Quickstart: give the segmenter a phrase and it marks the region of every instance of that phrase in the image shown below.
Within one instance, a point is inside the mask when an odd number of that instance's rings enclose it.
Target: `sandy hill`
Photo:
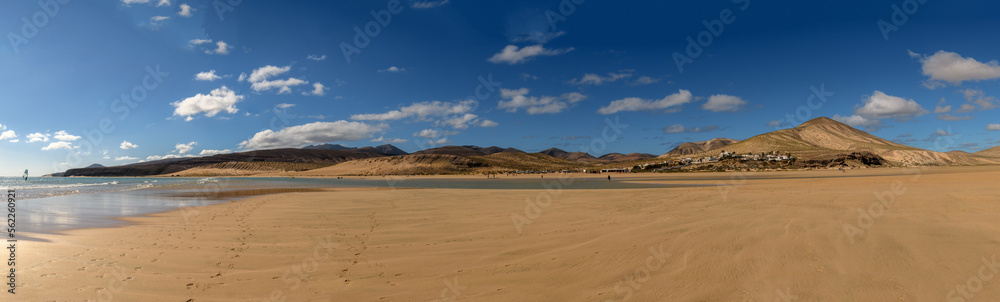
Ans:
[[[974,155],[978,156],[991,157],[995,157],[1000,158],[1000,146],[998,146],[992,148],[980,151],[974,153]]]
[[[656,155],[643,153],[631,153],[627,154],[617,153],[610,153],[599,157],[598,159],[613,162],[632,161],[654,158],[658,157]]]
[[[687,155],[705,152],[706,151],[718,149],[732,144],[739,141],[726,138],[716,138],[711,140],[699,142],[689,142],[682,144],[665,154],[665,156],[674,156]]]
[[[600,161],[599,159],[587,153],[583,152],[569,152],[556,148],[551,148],[542,151],[538,153],[547,155],[572,161],[585,162],[591,162]]]
[[[298,176],[364,175],[413,175],[436,174],[471,174],[487,172],[498,172],[518,170],[550,170],[557,171],[565,169],[578,169],[584,166],[583,164],[538,153],[499,152],[490,155],[474,156],[461,156],[445,154],[414,154],[399,156],[360,159],[343,162],[332,166],[308,171],[287,173],[283,175]]]
[[[791,153],[797,159],[826,159],[845,153],[867,151],[877,155],[896,165],[965,165],[990,163],[978,157],[959,154],[950,154],[925,150],[891,142],[825,117],[820,117],[804,123],[794,128],[775,131],[755,136],[719,149],[740,154],[776,151]],[[693,156],[710,156],[717,155],[719,150],[714,150],[693,154]]]
[[[414,154],[440,154],[462,156],[483,156],[503,152],[520,153],[524,153],[523,151],[512,148],[503,148],[495,146],[487,147],[482,147],[471,145],[467,145],[463,146],[446,146],[428,149],[411,153]]]

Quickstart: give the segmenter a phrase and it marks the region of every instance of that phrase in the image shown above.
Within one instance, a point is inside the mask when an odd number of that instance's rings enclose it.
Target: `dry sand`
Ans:
[[[1000,272],[985,264],[1000,254],[1000,167],[962,167],[958,168],[854,170],[844,174],[835,171],[675,174],[671,178],[701,178],[692,182],[724,186],[625,190],[557,190],[514,190],[392,189],[286,193],[127,219],[135,224],[116,228],[73,230],[61,235],[42,235],[51,242],[21,242],[21,271],[18,297],[23,301],[273,301],[696,301],[948,301],[949,292],[968,301],[1000,301]],[[859,219],[859,209],[874,211],[874,217]],[[804,177],[791,179],[743,179],[747,177]],[[511,217],[521,216],[521,233]],[[552,186],[555,176],[544,179]],[[527,205],[538,199],[540,207]]]

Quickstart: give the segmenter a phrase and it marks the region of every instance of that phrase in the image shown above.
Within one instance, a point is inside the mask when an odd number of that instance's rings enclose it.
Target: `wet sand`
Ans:
[[[678,182],[716,186],[607,190],[560,190],[557,176],[547,176],[537,190],[404,189],[337,189],[332,191],[283,193],[126,219],[134,224],[113,228],[72,230],[60,235],[41,235],[51,242],[20,242],[19,300],[108,301],[428,301],[452,299],[474,301],[938,301],[960,296],[970,301],[1000,301],[1000,277],[992,261],[1000,251],[1000,186],[1000,167],[963,167],[959,168],[895,169],[746,173],[701,173],[613,176],[616,180],[663,182],[676,175]]]

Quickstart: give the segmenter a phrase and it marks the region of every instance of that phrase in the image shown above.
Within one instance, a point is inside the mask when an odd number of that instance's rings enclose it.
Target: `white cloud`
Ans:
[[[126,6],[129,6],[133,4],[146,4],[151,3],[151,0],[121,0],[122,4]]]
[[[635,85],[642,85],[653,84],[661,81],[661,79],[649,77],[650,76],[642,76],[635,80],[636,81],[632,84]]]
[[[8,130],[1,133],[0,134],[0,140],[9,140],[17,138],[17,136],[14,130]]]
[[[861,116],[856,114],[854,115],[846,116],[834,115],[832,119],[856,128],[876,129],[881,125],[881,121],[877,119],[872,119]]]
[[[404,72],[405,70],[405,68],[403,68],[395,66],[391,66],[388,68],[377,71],[380,72],[387,72],[391,73]]]
[[[156,6],[159,7],[169,6],[171,5],[171,1],[169,0],[160,0],[157,4]]]
[[[563,54],[572,51],[574,48],[558,49],[546,49],[540,43],[539,45],[527,46],[519,49],[516,45],[508,45],[498,53],[488,59],[489,62],[497,64],[504,63],[512,65],[523,63],[532,58],[538,56],[553,56]]]
[[[157,155],[148,156],[145,160],[139,161],[141,162],[148,161],[152,161],[164,159],[188,158],[192,157],[196,157],[195,155],[189,154],[180,155],[176,154],[169,154],[161,156]]]
[[[678,93],[673,94],[659,100],[646,100],[639,98],[627,98],[618,100],[611,102],[608,106],[602,107],[598,110],[598,113],[606,115],[624,111],[645,111],[665,109],[670,112],[674,112],[680,109],[678,106],[691,102],[693,100],[693,96],[690,91],[681,89]],[[679,108],[670,108],[672,107],[677,107]]]
[[[988,110],[1000,107],[1000,104],[996,98],[992,96],[986,96],[982,90],[966,89],[960,91],[966,98],[967,102],[978,105],[980,106],[981,110]]]
[[[413,135],[417,137],[428,138],[435,138],[441,136],[440,132],[436,130],[432,129],[425,129],[418,132],[413,134]]]
[[[181,101],[170,103],[175,107],[174,116],[182,116],[187,117],[187,121],[192,120],[194,115],[202,113],[207,117],[211,117],[223,111],[230,113],[235,113],[239,111],[234,105],[245,97],[238,94],[224,86],[220,88],[213,90],[208,95],[199,94]]]
[[[20,141],[20,139],[12,139],[14,140],[10,140],[9,142],[14,143],[16,143]]]
[[[724,95],[711,95],[707,102],[703,104],[702,109],[714,112],[720,112],[725,111],[732,112],[736,112],[744,108],[747,102],[736,96]]]
[[[395,138],[386,138],[383,136],[379,136],[378,138],[370,140],[373,142],[379,142],[389,144],[400,144],[408,142],[408,140],[407,139]]]
[[[986,130],[991,131],[1000,131],[1000,124],[989,124],[986,126]]]
[[[578,79],[572,79],[568,82],[573,85],[592,85],[596,86],[601,85],[605,83],[614,82],[620,79],[625,79],[634,75],[629,71],[623,71],[616,73],[610,73],[606,76],[601,76],[597,74],[589,73]]]
[[[209,156],[221,154],[225,154],[232,153],[232,150],[228,149],[221,150],[205,149],[206,150],[202,150],[199,154],[201,156]]]
[[[930,56],[923,55],[910,52],[911,56],[919,59],[922,64],[923,75],[930,77],[925,86],[932,88],[943,86],[942,82],[946,82],[952,85],[958,85],[965,81],[979,81],[1000,78],[1000,64],[995,60],[984,63],[971,58],[963,57],[956,53],[941,50]]]
[[[54,138],[61,141],[73,141],[77,140],[81,138],[81,136],[76,136],[68,134],[66,131],[59,131],[55,133]]]
[[[529,114],[552,114],[559,113],[573,106],[577,103],[585,99],[585,95],[575,92],[565,93],[559,96],[543,96],[539,97],[527,96],[530,91],[526,88],[522,88],[514,90],[501,88],[501,100],[498,104],[498,109],[504,109],[508,112],[516,112],[520,109],[524,109]]]
[[[61,149],[70,150],[79,148],[80,147],[76,146],[69,142],[64,141],[60,141],[58,142],[54,142],[50,143],[48,146],[42,148],[41,150],[56,150]]]
[[[313,84],[314,89],[312,91],[302,93],[305,95],[324,96],[326,92],[327,88],[322,84],[318,82],[314,83]]]
[[[225,55],[229,53],[229,44],[223,41],[217,41],[216,44],[217,47],[214,49],[206,50],[207,55],[208,54],[216,54]]]
[[[941,113],[946,113],[951,111],[952,109],[952,108],[950,105],[944,106],[937,105],[939,106],[936,106],[933,112],[934,113],[936,114]]]
[[[855,114],[871,118],[881,119],[884,118],[897,118],[905,119],[923,115],[929,112],[920,105],[914,101],[888,95],[880,91],[874,91],[873,95],[864,100],[864,105],[854,111]]]
[[[440,0],[436,1],[413,1],[411,5],[411,8],[416,9],[427,9],[436,7],[441,6],[447,4],[451,0]]]
[[[190,5],[186,4],[180,4],[180,10],[177,14],[182,17],[191,17],[192,15],[193,10]]]
[[[697,133],[710,132],[720,130],[720,127],[713,125],[701,127],[694,127],[692,128],[686,127],[680,124],[675,124],[666,127],[663,129],[664,133],[672,134],[681,133]]]
[[[479,122],[479,127],[483,127],[486,128],[491,127],[495,127],[499,125],[498,123],[490,120],[483,120]]]
[[[115,157],[115,159],[113,160],[120,161],[127,161],[138,160],[138,158],[134,157],[124,156],[120,156],[122,157]]]
[[[295,86],[308,84],[309,82],[299,79],[291,77],[286,79],[272,80],[268,79],[272,77],[284,74],[290,70],[290,66],[280,67],[269,65],[262,67],[255,70],[245,79],[252,83],[251,87],[255,92],[268,91],[277,89],[279,94],[291,92],[291,86]]]
[[[161,26],[163,22],[169,20],[170,17],[166,16],[153,16],[155,17],[151,17],[149,21],[151,26],[157,27]]]
[[[307,59],[317,61],[322,61],[326,59],[328,57],[325,55],[309,55],[308,54]]]
[[[216,75],[215,70],[211,70],[207,72],[200,72],[195,75],[195,80],[202,81],[213,81],[221,78],[220,76]]]
[[[468,113],[463,115],[450,118],[442,120],[436,123],[437,126],[449,126],[455,129],[467,129],[471,123],[479,124],[478,116],[474,114]]]
[[[280,109],[285,109],[290,108],[295,106],[295,104],[282,103],[275,106],[276,107]]]
[[[204,44],[211,43],[214,41],[210,39],[193,39],[188,42],[189,46],[201,45]]]
[[[26,135],[29,139],[28,143],[39,142],[45,142],[49,141],[49,137],[52,135],[40,133],[34,133]]]
[[[955,113],[967,113],[975,111],[976,106],[969,104],[962,104],[959,108],[955,110]]]
[[[409,106],[402,107],[400,109],[378,114],[359,114],[350,116],[352,120],[379,121],[397,120],[412,117],[425,121],[432,117],[440,117],[452,115],[460,115],[469,113],[474,109],[475,101],[470,100],[455,103],[435,101],[414,103]]]
[[[175,145],[175,150],[173,150],[179,154],[185,154],[191,151],[197,143],[192,141],[186,144],[180,143]]]
[[[139,146],[130,142],[126,141],[123,141],[120,145],[120,149],[124,149],[125,150],[138,148]]]
[[[341,121],[332,122],[317,122],[285,128],[276,132],[269,129],[257,133],[250,139],[242,142],[238,145],[243,149],[296,148],[311,144],[322,143],[328,143],[336,141],[355,141],[367,138],[376,132],[382,131],[388,126],[382,125],[372,125],[360,122]]]

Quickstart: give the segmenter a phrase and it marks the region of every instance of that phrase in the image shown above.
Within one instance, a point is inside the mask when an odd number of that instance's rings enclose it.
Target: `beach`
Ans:
[[[656,188],[604,189],[561,189],[581,180],[551,174],[539,179],[536,189],[460,189],[406,188],[407,178],[389,177],[399,185],[380,188],[334,188],[264,192],[273,194],[122,219],[128,224],[107,228],[74,229],[54,234],[37,234],[43,241],[20,241],[17,296],[20,301],[940,301],[959,296],[967,301],[1000,301],[1000,281],[996,258],[1000,251],[1000,207],[995,179],[1000,178],[1000,166],[873,169],[738,173],[612,174],[613,181],[699,185]],[[585,176],[593,180],[607,175]]]

